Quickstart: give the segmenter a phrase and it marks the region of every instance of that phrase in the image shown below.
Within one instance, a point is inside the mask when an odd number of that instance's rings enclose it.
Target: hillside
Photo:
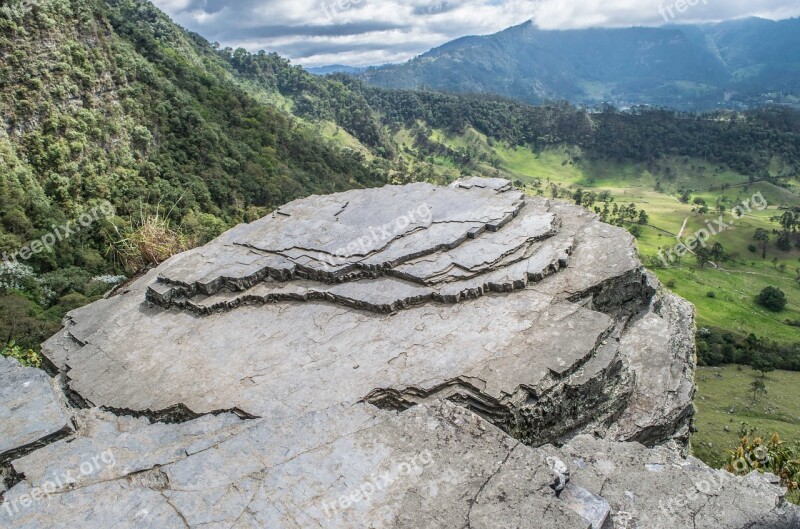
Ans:
[[[574,103],[592,105],[608,102],[617,106],[650,105],[690,110],[707,110],[717,108],[737,108],[770,102],[800,104],[800,18],[776,22],[753,18],[743,20],[695,26],[668,26],[657,28],[542,30],[529,22],[492,35],[464,37],[435,48],[405,63],[372,68],[356,75],[373,85],[389,88],[425,88],[454,92],[493,93],[533,103],[565,99]]]
[[[117,215],[89,226],[11,269],[3,268],[3,292],[24,292],[24,297],[2,295],[0,335],[34,345],[50,334],[62,311],[49,315],[41,309],[78,306],[109,287],[91,278],[121,271],[115,243],[125,240],[134,224],[158,209],[184,230],[188,245],[208,241],[226,227],[257,218],[276,206],[299,196],[386,183],[386,171],[366,162],[361,154],[340,148],[311,128],[273,105],[264,104],[261,91],[241,88],[229,64],[205,41],[180,29],[147,1],[56,0],[36,3],[13,1],[0,7],[0,171],[0,246],[5,259],[29,243],[100,205],[113,206]]]
[[[700,323],[731,331],[741,338],[751,332],[791,344],[793,331],[781,319],[800,320],[794,284],[795,250],[777,250],[773,236],[767,260],[745,260],[755,227],[778,229],[768,217],[780,208],[797,206],[797,176],[800,172],[800,114],[777,106],[747,113],[722,112],[701,116],[665,110],[618,111],[608,106],[594,113],[565,104],[537,106],[498,97],[375,88],[345,75],[317,77],[274,54],[215,48],[201,37],[182,30],[145,0],[82,0],[29,3],[17,0],[0,8],[0,111],[5,126],[0,133],[0,250],[12,258],[83,214],[113,205],[115,211],[26,258],[11,259],[0,275],[0,336],[33,348],[54,331],[65,312],[101,296],[113,283],[180,250],[204,243],[238,223],[252,221],[293,198],[353,188],[419,181],[445,183],[470,175],[508,177],[533,193],[572,200],[580,188],[603,198],[588,208],[599,208],[604,220],[631,228],[635,223],[623,215],[602,211],[632,202],[651,216],[651,227],[640,228],[640,251],[646,259],[668,244],[687,216],[702,221],[694,206],[676,200],[684,191],[733,206],[742,184],[753,182],[770,189],[771,209],[726,240],[730,274],[705,268],[696,272],[690,258],[658,273],[701,308]],[[722,318],[704,291],[689,290],[695,276],[715,274],[714,287],[747,314],[752,294],[741,290],[740,277],[754,278],[756,287],[778,274],[790,298],[788,312],[780,316]],[[760,275],[736,275],[742,266]]]

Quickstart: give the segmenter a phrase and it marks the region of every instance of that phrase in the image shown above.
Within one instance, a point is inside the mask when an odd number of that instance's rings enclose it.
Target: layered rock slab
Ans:
[[[88,404],[141,413],[184,407],[198,414],[236,408],[254,417],[277,418],[321,410],[337,404],[363,402],[400,410],[440,396],[462,403],[529,443],[541,444],[588,429],[605,430],[625,408],[636,387],[632,364],[621,348],[632,315],[653,312],[653,299],[672,299],[644,276],[629,233],[606,225],[581,208],[537,198],[527,198],[502,181],[473,179],[445,188],[424,184],[349,192],[295,201],[259,222],[234,228],[207,246],[175,257],[126,288],[124,292],[70,313],[65,331],[45,344],[45,354],[64,371],[67,386]],[[669,403],[676,411],[651,420],[663,424],[660,438],[671,438],[673,421],[689,422],[690,395]],[[691,344],[691,329],[663,326],[685,336],[681,342],[660,347],[680,357]],[[690,381],[690,368],[681,375]],[[684,315],[692,310],[678,305]]]
[[[90,420],[105,424],[77,443],[57,443],[46,453],[32,455],[14,464],[31,477],[8,494],[16,527],[49,527],[55,518],[65,526],[170,527],[319,527],[342,528],[365,527],[496,527],[499,520],[516,527],[533,517],[550,526],[587,528],[590,523],[564,505],[558,505],[549,486],[552,473],[535,452],[462,408],[443,402],[431,407],[421,406],[402,414],[380,410],[367,405],[341,406],[284,421],[242,421],[234,416],[206,417],[179,426],[134,426],[101,416]],[[50,466],[56,461],[75,463],[100,448],[114,455],[114,465],[104,465],[96,474],[80,475],[70,487],[53,492],[49,501],[25,510],[18,500],[43,484],[43,478],[63,469]],[[217,439],[198,445],[192,432],[216,431]],[[500,494],[510,500],[504,505],[493,501]]]
[[[68,314],[65,328],[43,346],[72,399],[90,408],[102,406],[121,417],[94,409],[74,413],[78,433],[14,461],[9,471],[22,481],[5,494],[13,525],[23,527],[81,526],[214,527],[623,527],[618,497],[577,478],[566,453],[542,445],[567,442],[586,432],[611,441],[639,441],[650,446],[669,441],[686,442],[692,413],[693,308],[665,290],[640,266],[632,236],[574,205],[524,196],[503,179],[468,179],[445,188],[424,184],[357,191],[295,201],[256,223],[236,227],[204,247],[178,255],[106,299]],[[771,517],[767,504],[781,500],[778,488],[758,490],[758,513]],[[38,491],[51,489],[46,502],[24,505]],[[72,468],[74,482],[53,484],[49,476],[68,474]],[[642,520],[659,513],[648,503],[641,508]],[[191,420],[180,424],[151,424],[151,419]],[[649,454],[643,446],[631,443],[638,458]],[[612,472],[604,462],[597,471]]]

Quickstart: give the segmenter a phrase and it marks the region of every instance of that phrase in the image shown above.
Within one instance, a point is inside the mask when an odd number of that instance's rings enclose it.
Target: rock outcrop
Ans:
[[[504,180],[468,179],[445,188],[424,184],[356,191],[295,201],[256,223],[236,227],[208,245],[177,256],[103,300],[70,313],[64,329],[43,348],[71,402],[75,433],[57,427],[65,420],[42,402],[26,424],[27,412],[10,413],[14,430],[0,445],[16,454],[6,471],[9,488],[1,514],[18,527],[482,527],[758,527],[797,527],[796,510],[783,504],[781,488],[760,474],[738,479],[683,457],[693,415],[693,308],[665,290],[638,262],[632,236],[576,206],[525,196]],[[698,478],[716,485],[698,499],[691,489]],[[752,498],[747,510],[724,510],[739,498]],[[22,448],[40,440],[52,442],[34,452]],[[693,499],[675,502],[684,493]]]
[[[45,372],[38,369],[23,367],[14,359],[0,357],[0,424],[2,424],[2,436],[0,436],[0,462],[5,462],[48,442],[72,434],[69,415],[62,403],[59,390]]]

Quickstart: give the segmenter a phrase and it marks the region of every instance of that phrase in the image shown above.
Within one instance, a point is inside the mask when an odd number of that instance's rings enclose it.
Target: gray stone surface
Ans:
[[[14,526],[46,527],[56,518],[63,527],[90,527],[89,522],[114,521],[114,527],[329,527],[333,528],[380,527],[426,528],[455,527],[492,528],[502,519],[508,527],[528,525],[533,518],[549,527],[589,527],[583,517],[558,502],[549,484],[553,475],[538,452],[516,441],[468,411],[452,404],[441,402],[433,406],[419,406],[400,415],[365,405],[341,406],[281,421],[241,421],[233,416],[211,419],[205,417],[180,426],[130,425],[120,428],[113,418],[101,417],[91,420],[111,422],[96,428],[79,445],[59,441],[46,453],[35,453],[14,465],[32,474],[30,479],[14,488],[6,499],[12,506]],[[23,509],[18,499],[43,484],[42,477],[63,472],[63,463],[76,464],[81,454],[103,449],[115,455],[115,465],[79,479],[67,490],[53,493],[50,500]],[[193,446],[192,431],[215,431],[216,440]],[[149,464],[153,471],[141,472]]]
[[[608,430],[616,416],[627,411],[639,423],[648,423],[652,443],[672,438],[675,431],[688,429],[692,396],[683,392],[656,410],[629,406],[646,389],[637,387],[632,348],[628,322],[644,318],[659,322],[665,333],[675,333],[678,341],[658,343],[656,353],[682,361],[675,383],[691,386],[692,370],[684,346],[692,347],[691,308],[663,293],[645,276],[626,231],[601,224],[595,216],[576,206],[525,197],[501,181],[472,180],[444,188],[423,184],[350,192],[296,201],[263,220],[233,229],[205,247],[174,257],[117,295],[71,313],[65,330],[45,344],[45,354],[65,371],[68,387],[92,405],[139,412],[166,410],[181,405],[199,414],[236,408],[254,416],[276,419],[326,409],[334,404],[364,402],[400,410],[430,399],[445,398],[468,405],[529,444],[542,444],[584,431]],[[663,303],[676,308],[663,316],[655,310]],[[618,437],[632,437],[621,427]]]
[[[640,444],[602,441],[580,435],[564,447],[528,447],[465,408],[442,400],[397,413],[362,404],[342,406],[278,421],[243,420],[234,415],[207,416],[179,425],[149,424],[147,420],[116,417],[99,411],[79,412],[80,429],[74,440],[60,441],[13,463],[27,478],[8,493],[0,517],[12,527],[233,528],[488,528],[652,528],[743,529],[751,527],[797,528],[797,510],[780,502],[781,489],[759,474],[739,479],[663,448],[647,449]]]
[[[661,446],[686,447],[693,410],[693,307],[663,289],[639,264],[632,237],[577,206],[524,196],[505,180],[472,178],[445,188],[424,184],[356,191],[295,201],[253,224],[238,226],[204,247],[174,257],[114,295],[68,314],[64,329],[44,345],[45,355],[61,370],[60,381],[87,410],[73,410],[77,432],[16,459],[4,471],[13,483],[0,512],[13,527],[367,528],[645,528],[694,477],[714,471]],[[694,504],[670,527],[750,527],[761,520],[787,527],[795,512],[781,504],[780,488],[754,476],[731,481],[711,502]],[[704,511],[740,497],[753,498],[753,512],[716,516]],[[10,413],[12,420],[24,425],[24,414]],[[153,419],[181,420],[176,424],[153,423]]]
[[[570,483],[603,497],[610,504],[615,527],[625,527],[661,529],[684,528],[756,528],[787,529],[800,527],[800,512],[797,507],[784,501],[785,488],[774,485],[769,477],[756,472],[744,477],[734,476],[724,471],[711,469],[696,458],[683,459],[677,452],[664,447],[648,449],[638,443],[626,443],[602,441],[588,436],[579,436],[560,449],[545,447],[545,452],[561,459],[570,470]]]
[[[69,416],[64,409],[53,385],[53,381],[41,370],[25,367],[13,359],[0,356],[0,463],[40,442],[68,434],[71,430],[69,423]]]

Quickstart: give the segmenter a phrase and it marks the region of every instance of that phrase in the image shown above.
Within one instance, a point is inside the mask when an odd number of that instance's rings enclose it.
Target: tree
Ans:
[[[765,382],[761,379],[755,379],[751,384],[751,389],[753,392],[753,401],[755,402],[757,399],[757,394],[766,394],[767,392]]]
[[[759,354],[754,357],[751,363],[751,367],[757,371],[761,372],[763,378],[765,378],[766,374],[775,370],[774,364],[768,359]]]
[[[790,251],[792,246],[791,241],[791,236],[790,232],[786,231],[781,231],[778,236],[776,242],[776,246],[781,250],[786,252]]]
[[[639,214],[638,224],[642,225],[648,225],[649,223],[649,217],[645,210],[641,210]]]
[[[698,264],[701,268],[704,268],[706,264],[710,263],[711,258],[711,254],[709,250],[703,247],[699,247],[695,252],[695,256]]]
[[[583,190],[579,188],[575,192],[573,196],[574,202],[575,200],[576,205],[581,205],[583,200],[583,194],[584,194]]]
[[[779,223],[785,232],[791,232],[797,222],[794,214],[788,211],[787,210],[778,220]]]
[[[766,259],[766,251],[768,246],[769,240],[769,235],[767,231],[762,228],[758,228],[755,232],[753,239],[759,242],[761,246],[762,250],[762,258]]]
[[[756,302],[763,307],[774,312],[781,312],[785,307],[787,302],[785,293],[776,287],[768,286],[762,290],[756,298]]]
[[[711,256],[716,260],[722,260],[724,256],[724,248],[722,244],[718,242],[715,242],[711,250]]]

